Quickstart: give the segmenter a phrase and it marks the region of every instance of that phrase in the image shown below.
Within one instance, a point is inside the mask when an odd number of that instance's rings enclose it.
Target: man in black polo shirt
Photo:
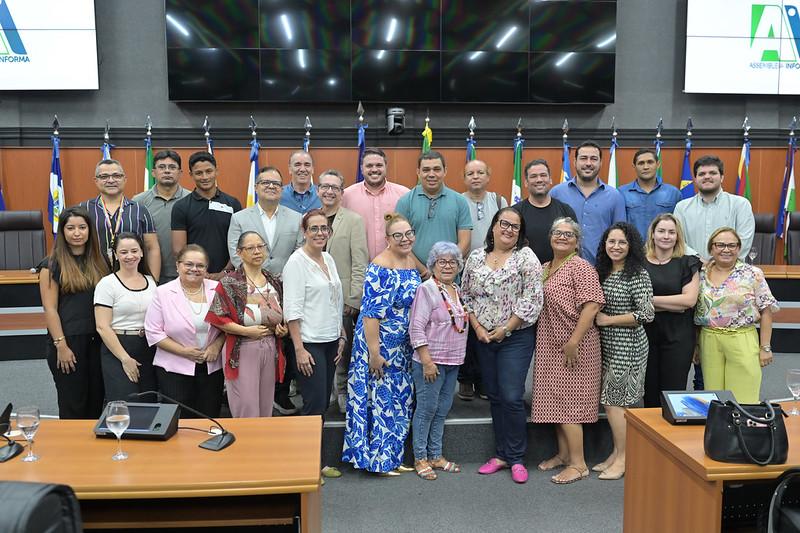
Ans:
[[[195,188],[193,192],[175,203],[173,208],[171,221],[173,250],[176,255],[188,243],[197,244],[203,247],[209,255],[208,278],[217,280],[221,278],[221,272],[231,267],[227,244],[227,233],[232,215],[242,209],[241,204],[238,199],[219,190],[217,186],[217,177],[218,173],[216,161],[213,155],[206,152],[196,152],[189,157],[189,171],[195,183]]]

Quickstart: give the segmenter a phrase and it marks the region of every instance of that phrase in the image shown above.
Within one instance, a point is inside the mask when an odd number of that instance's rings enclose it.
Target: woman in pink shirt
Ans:
[[[468,316],[458,289],[454,281],[463,266],[463,259],[458,246],[450,242],[437,242],[431,249],[427,261],[427,267],[434,275],[418,287],[411,309],[409,333],[414,353],[412,359],[412,373],[416,396],[416,407],[412,420],[415,469],[419,477],[426,480],[434,480],[438,477],[434,470],[450,472],[460,472],[461,466],[442,457],[442,441],[445,419],[452,405],[459,366],[463,364],[467,342]]]

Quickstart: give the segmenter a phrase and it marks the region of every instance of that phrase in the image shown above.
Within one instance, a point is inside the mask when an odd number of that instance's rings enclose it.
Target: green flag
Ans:
[[[145,157],[144,180],[144,190],[147,191],[154,185],[154,179],[152,173],[153,167],[153,163],[152,142],[149,133],[145,139],[145,146],[146,150]]]

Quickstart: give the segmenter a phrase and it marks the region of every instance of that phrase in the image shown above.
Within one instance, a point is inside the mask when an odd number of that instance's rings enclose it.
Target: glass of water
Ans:
[[[789,390],[792,395],[795,402],[800,401],[800,369],[788,369],[786,375],[786,383]],[[792,415],[800,415],[800,411],[798,411],[796,402],[789,414]]]
[[[128,406],[125,401],[112,401],[107,404],[106,411],[106,417],[105,422],[110,431],[114,433],[118,440],[118,448],[116,454],[112,455],[112,460],[117,461],[128,459],[128,454],[123,451],[121,447],[121,436],[129,426],[130,418]]]
[[[32,462],[36,461],[40,458],[33,453],[34,437],[38,429],[40,422],[40,415],[39,408],[34,406],[24,407],[18,409],[16,419],[18,428],[23,434],[28,444],[28,454],[21,460],[24,462]]]

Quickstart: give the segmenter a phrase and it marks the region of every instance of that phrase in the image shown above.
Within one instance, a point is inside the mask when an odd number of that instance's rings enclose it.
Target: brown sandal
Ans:
[[[449,461],[443,457],[439,457],[429,464],[433,467],[433,469],[451,473],[457,473],[461,472],[461,466],[454,462]]]
[[[436,480],[438,476],[434,471],[430,464],[427,460],[416,460],[414,464],[415,469],[417,476],[425,480]]]

